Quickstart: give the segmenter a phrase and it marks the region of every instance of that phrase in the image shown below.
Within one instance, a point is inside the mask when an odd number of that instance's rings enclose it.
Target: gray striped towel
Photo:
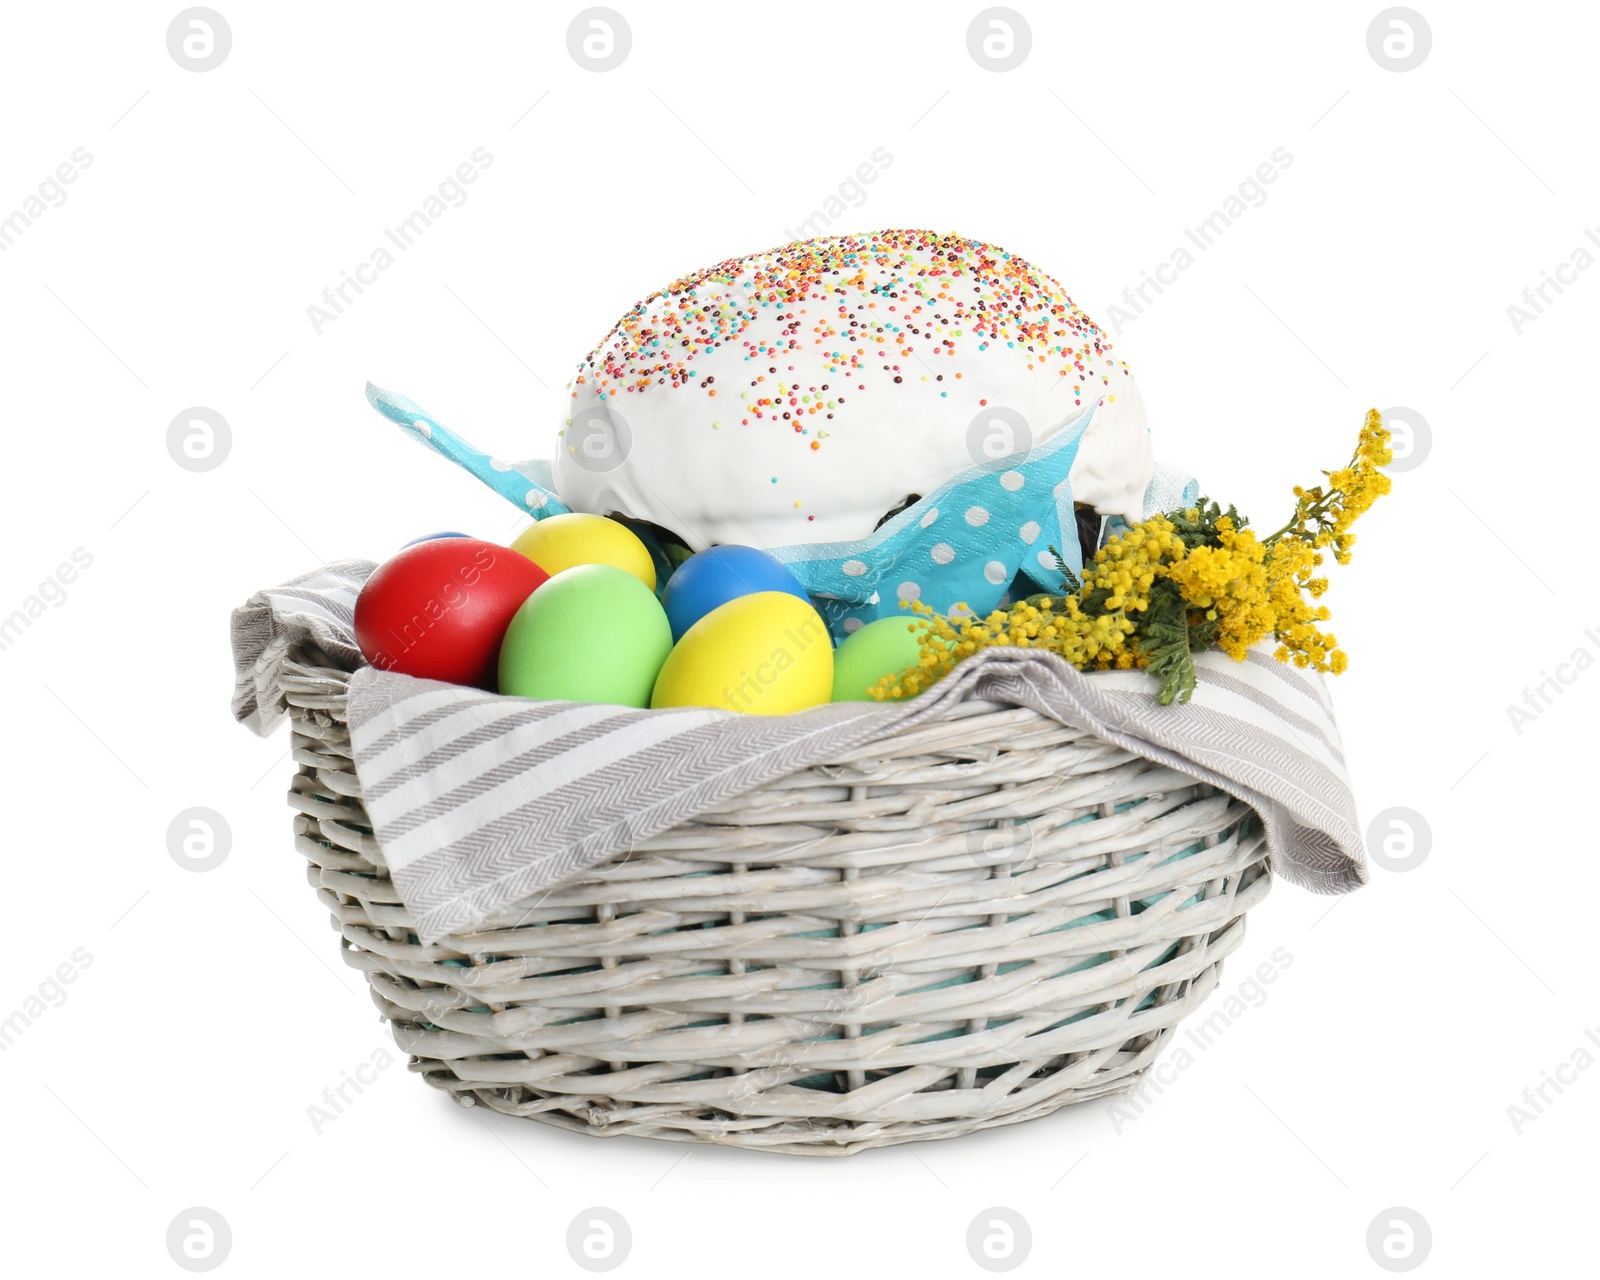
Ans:
[[[258,594],[234,613],[235,717],[265,735],[287,714],[277,674],[290,649],[309,641],[351,672],[348,712],[354,758],[365,802],[396,887],[425,942],[476,928],[528,895],[571,878],[646,838],[777,778],[938,717],[948,704],[966,699],[1026,707],[1226,790],[1260,812],[1276,874],[1318,893],[1343,893],[1367,882],[1364,854],[1338,733],[1323,679],[1254,650],[1240,663],[1214,651],[1197,655],[1197,686],[1189,705],[1163,707],[1154,702],[1154,679],[1139,671],[1082,674],[1051,653],[997,647],[969,659],[927,693],[907,703],[837,703],[784,717],[743,716],[707,709],[645,710],[516,698],[385,672],[363,665],[350,627],[355,596],[374,565],[346,560]]]

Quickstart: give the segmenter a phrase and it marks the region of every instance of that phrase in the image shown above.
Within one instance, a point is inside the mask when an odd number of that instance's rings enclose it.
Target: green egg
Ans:
[[[836,702],[875,700],[869,691],[883,675],[898,675],[918,663],[920,655],[919,639],[921,620],[915,616],[891,616],[873,621],[847,636],[834,653],[834,683],[831,701]]]
[[[502,693],[539,699],[647,707],[657,675],[672,646],[671,627],[655,593],[633,574],[609,564],[586,564],[560,571],[536,589],[515,613],[504,635],[499,654],[499,689]]]

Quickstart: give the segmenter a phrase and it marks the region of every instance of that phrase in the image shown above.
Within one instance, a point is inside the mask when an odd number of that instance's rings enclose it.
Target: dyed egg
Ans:
[[[691,626],[713,610],[741,596],[762,592],[785,592],[810,605],[809,596],[790,570],[767,552],[741,545],[719,545],[694,554],[673,571],[661,596],[675,639],[681,639]]]
[[[711,611],[689,628],[668,656],[656,680],[651,707],[703,706],[756,714],[784,714],[828,702],[833,683],[833,652],[831,639],[823,619],[811,605],[784,591],[767,591],[741,596]]]
[[[549,577],[541,567],[509,549],[473,538],[456,537],[424,541],[402,550],[375,570],[357,595],[353,623],[358,646],[369,663],[381,670],[494,689],[501,636],[521,605]]]
[[[472,535],[454,531],[439,531],[412,540],[404,544],[402,549],[420,544],[424,542],[441,539],[467,538]]]
[[[591,564],[611,565],[630,573],[653,591],[656,584],[655,567],[649,550],[635,534],[620,522],[598,515],[574,512],[548,517],[537,522],[514,538],[512,549],[531,559],[552,575],[577,566]]]
[[[834,677],[831,700],[835,702],[874,700],[870,690],[884,675],[898,675],[919,663],[922,626],[917,616],[889,616],[868,623],[846,637],[834,654]]]
[[[499,689],[502,693],[541,699],[647,707],[658,673],[673,645],[667,618],[652,590],[630,573],[611,564],[587,564],[557,572],[519,608],[506,629],[499,656]]]

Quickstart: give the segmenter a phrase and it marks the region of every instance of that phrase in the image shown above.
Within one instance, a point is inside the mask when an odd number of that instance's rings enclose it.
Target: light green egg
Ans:
[[[534,591],[513,617],[502,642],[499,658],[499,688],[502,693],[541,699],[647,707],[656,677],[672,646],[671,626],[654,592],[632,573],[607,564],[586,564],[558,572]]]
[[[919,637],[922,629],[921,620],[915,616],[891,616],[868,623],[846,637],[834,653],[834,684],[831,701],[838,702],[874,700],[870,690],[882,676],[899,674],[916,665],[920,657]]]

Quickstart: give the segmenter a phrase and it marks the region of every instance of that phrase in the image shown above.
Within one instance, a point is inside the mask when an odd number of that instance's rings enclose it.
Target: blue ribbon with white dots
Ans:
[[[523,511],[537,518],[570,512],[571,508],[562,502],[553,489],[548,464],[508,463],[483,452],[432,418],[409,398],[376,386],[369,382],[365,393],[370,404],[414,439],[459,465]]]
[[[776,548],[770,553],[788,566],[815,600],[834,634],[841,637],[870,621],[900,613],[903,601],[920,600],[942,614],[987,613],[1009,596],[1019,576],[1033,584],[1026,592],[1061,589],[1062,574],[1052,546],[1075,571],[1082,560],[1068,474],[1094,411],[1094,405],[1074,423],[1043,445],[975,464],[898,514],[863,540]]]

